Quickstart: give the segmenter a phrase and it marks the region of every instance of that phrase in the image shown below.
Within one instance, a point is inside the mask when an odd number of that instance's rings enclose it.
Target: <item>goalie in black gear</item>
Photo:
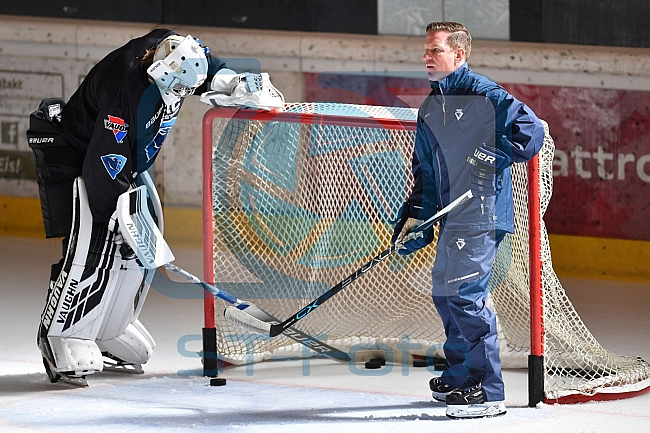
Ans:
[[[207,92],[215,74],[226,65],[191,36],[182,37],[167,29],[156,29],[141,37],[134,39],[109,54],[91,69],[80,86],[67,103],[59,99],[45,99],[30,117],[30,128],[26,135],[35,155],[42,213],[47,238],[63,237],[63,259],[52,267],[49,291],[38,334],[38,341],[50,379],[55,382],[60,378],[83,384],[86,375],[103,370],[106,361],[113,367],[131,366],[136,372],[149,358],[155,346],[153,339],[137,319],[154,271],[142,270],[132,253],[122,244],[114,215],[118,198],[139,180],[146,182],[146,171],[152,164],[175,122],[185,96]],[[162,230],[162,215],[158,215],[158,226]]]
[[[155,347],[154,340],[138,319],[153,273],[151,269],[142,268],[133,251],[124,244],[115,212],[108,223],[93,223],[84,181],[80,176],[73,185],[73,210],[71,234],[64,242],[66,249],[63,262],[53,266],[53,273],[58,272],[56,279],[51,281],[46,305],[42,315],[37,341],[42,354],[46,370],[52,383],[62,379],[67,382],[84,385],[86,375],[108,368],[114,370],[138,373],[142,371],[141,365],[148,361]],[[153,185],[146,171],[137,178],[148,184]]]

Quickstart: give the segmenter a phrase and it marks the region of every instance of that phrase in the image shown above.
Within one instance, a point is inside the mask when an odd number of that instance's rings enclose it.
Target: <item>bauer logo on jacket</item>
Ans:
[[[113,154],[109,154],[101,157],[102,162],[104,165],[111,178],[115,181],[117,174],[119,174],[123,168],[127,160],[127,158],[121,155]]]
[[[104,119],[104,123],[105,129],[112,131],[118,144],[122,142],[127,133],[128,124],[126,124],[124,120],[118,117],[107,115],[108,119]]]

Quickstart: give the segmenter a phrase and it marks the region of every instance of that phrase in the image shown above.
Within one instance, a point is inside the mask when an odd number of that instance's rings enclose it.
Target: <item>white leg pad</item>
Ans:
[[[54,372],[74,372],[73,375],[78,376],[82,376],[103,370],[103,363],[101,351],[94,341],[74,338],[56,337],[50,336],[48,339],[54,360],[56,365],[51,367]]]
[[[136,320],[135,322],[129,324],[126,328],[124,333],[112,339],[99,341],[97,342],[102,351],[106,351],[124,361],[134,364],[144,364],[149,360],[155,347],[155,343],[152,337],[140,322]]]
[[[64,264],[42,317],[42,324],[47,331],[48,336],[94,340],[98,333],[108,305],[107,301],[112,298],[117,278],[121,275],[122,262],[117,245],[114,241],[115,235],[110,226],[98,226],[93,223],[83,179],[78,178],[75,183],[75,211],[72,229]]]
[[[122,260],[114,239],[115,235],[111,226],[94,225],[88,204],[86,190],[82,179],[78,178],[75,183],[73,225],[63,266],[56,282],[51,287],[46,305],[42,315],[38,336],[39,347],[52,372],[68,372],[68,375],[83,376],[103,369],[101,352],[95,342],[107,308],[107,301],[111,298],[116,283],[115,278],[119,274]]]
[[[79,178],[75,183],[75,210],[72,230],[64,264],[56,283],[52,285],[46,308],[43,313],[38,338],[40,348],[52,371],[80,376],[103,370],[102,352],[106,352],[125,363],[142,364],[149,360],[155,346],[153,338],[137,319],[142,307],[155,271],[141,268],[134,257],[120,251],[121,242],[114,231],[114,219],[105,227],[93,224],[83,179]]]
[[[120,283],[115,289],[110,300],[108,309],[96,341],[102,352],[106,352],[124,362],[135,364],[144,364],[149,360],[155,347],[155,342],[144,326],[137,320],[149,288],[149,281],[154,271],[139,268],[134,260],[124,261]]]
[[[153,272],[139,267],[135,259],[131,260],[122,260],[122,266],[116,279],[116,286],[112,293],[110,298],[107,303],[106,313],[102,321],[101,326],[96,338],[99,340],[109,340],[115,338],[125,332],[127,325],[137,319],[139,313],[146,297],[149,288],[149,284],[147,280],[151,279]]]

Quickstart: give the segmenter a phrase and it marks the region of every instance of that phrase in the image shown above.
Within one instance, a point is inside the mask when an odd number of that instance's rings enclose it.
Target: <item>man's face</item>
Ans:
[[[447,39],[451,33],[444,31],[437,31],[439,32],[428,33],[425,39],[425,53],[423,57],[426,67],[429,80],[434,81],[440,81],[458,68],[464,61],[464,50],[461,48],[454,50],[447,44]]]

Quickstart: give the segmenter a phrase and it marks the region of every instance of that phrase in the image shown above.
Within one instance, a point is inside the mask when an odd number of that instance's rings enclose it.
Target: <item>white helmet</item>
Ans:
[[[205,48],[201,47],[197,41],[190,34],[186,37],[175,35],[166,38],[160,43],[155,52],[152,65],[146,71],[154,80],[163,93],[170,93],[180,97],[191,95],[197,87],[203,83],[207,77],[207,71],[208,67]]]

